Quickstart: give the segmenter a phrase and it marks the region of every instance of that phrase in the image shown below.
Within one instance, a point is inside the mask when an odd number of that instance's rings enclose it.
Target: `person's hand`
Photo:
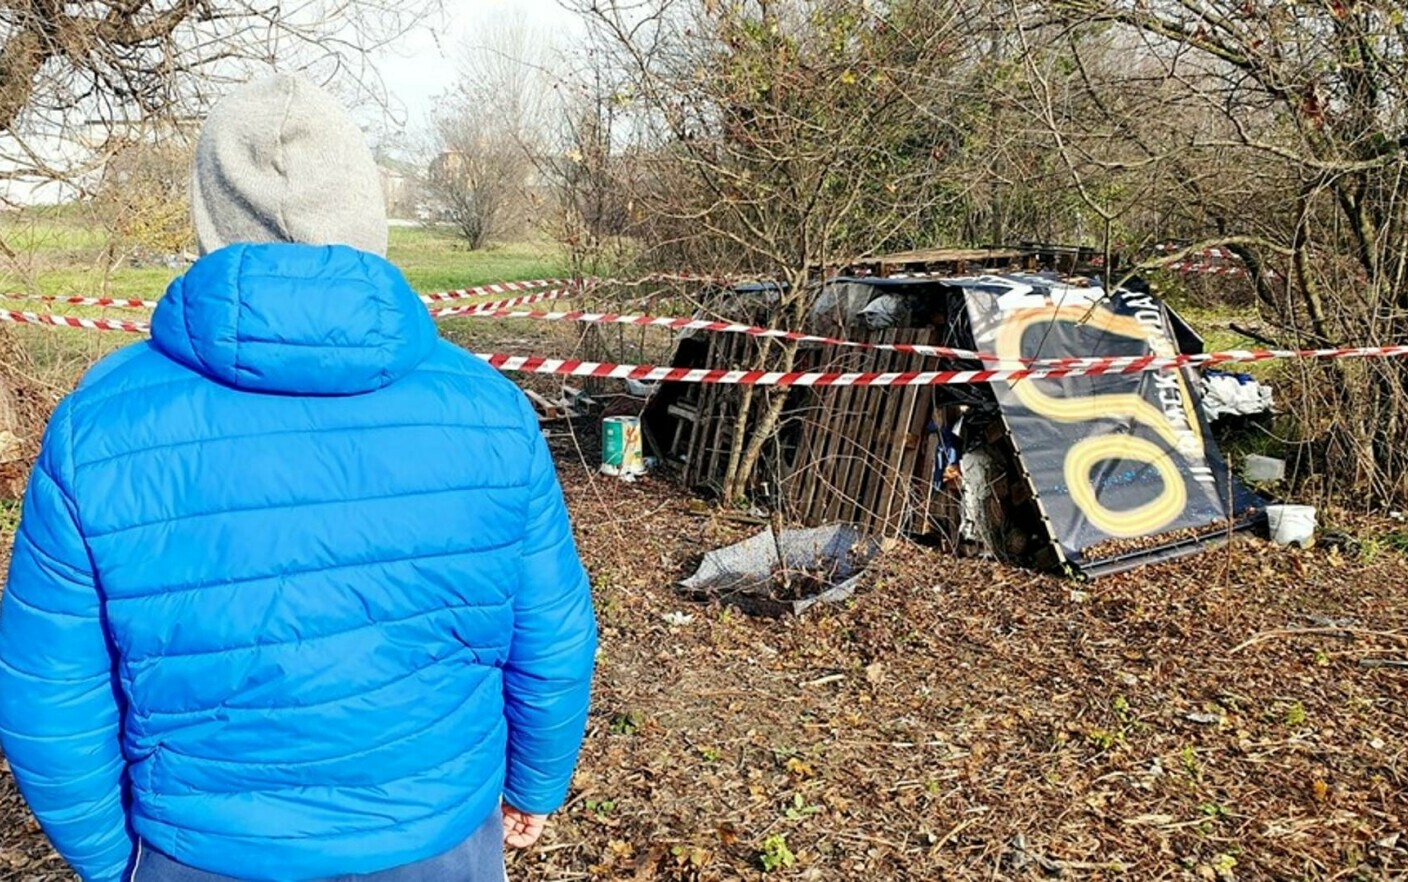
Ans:
[[[543,815],[525,813],[505,803],[502,807],[505,845],[517,849],[523,849],[532,846],[539,838],[545,828],[547,816]]]

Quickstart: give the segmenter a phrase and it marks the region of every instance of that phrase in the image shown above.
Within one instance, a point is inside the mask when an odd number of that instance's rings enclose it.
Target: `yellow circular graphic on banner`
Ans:
[[[1096,528],[1119,538],[1153,534],[1177,519],[1186,507],[1188,491],[1171,451],[1177,451],[1190,460],[1204,457],[1205,445],[1195,406],[1182,371],[1174,371],[1173,387],[1178,397],[1176,412],[1185,423],[1186,430],[1181,432],[1170,423],[1169,415],[1137,393],[1125,392],[1069,398],[1046,394],[1039,381],[1019,380],[1008,385],[1018,402],[1035,415],[1063,423],[1091,422],[1106,419],[1125,419],[1148,428],[1169,445],[1167,450],[1151,441],[1124,434],[1089,437],[1073,445],[1066,453],[1064,473],[1072,501]],[[1173,347],[1166,338],[1152,338],[1149,329],[1132,316],[1116,314],[1100,305],[1016,309],[1006,316],[997,330],[994,348],[1000,359],[1016,359],[1023,356],[1022,345],[1028,329],[1042,325],[1067,322],[1147,344],[1156,356],[1173,355]],[[1163,485],[1157,498],[1137,508],[1119,511],[1101,505],[1089,473],[1101,462],[1116,459],[1155,467]]]
[[[1169,453],[1151,441],[1126,435],[1088,437],[1069,448],[1064,464],[1064,471],[1071,498],[1093,525],[1111,536],[1123,538],[1151,534],[1173,521],[1183,512],[1187,502],[1187,491],[1180,472]],[[1090,474],[1097,464],[1110,460],[1118,460],[1152,466],[1157,470],[1163,489],[1155,499],[1134,509],[1116,510],[1105,507],[1098,499]]]

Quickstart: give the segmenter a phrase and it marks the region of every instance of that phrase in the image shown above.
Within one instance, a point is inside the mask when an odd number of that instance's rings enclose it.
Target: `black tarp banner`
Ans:
[[[1180,370],[992,384],[1003,416],[1048,523],[1066,559],[1078,565],[1100,544],[1187,531],[1204,531],[1221,524],[1247,506],[1248,494],[1233,481],[1204,421],[1193,372]],[[963,288],[976,348],[1004,357],[1177,355],[1170,312],[1152,295],[1120,290],[1108,298],[1101,288],[1069,285],[1043,276],[988,276],[944,282]]]

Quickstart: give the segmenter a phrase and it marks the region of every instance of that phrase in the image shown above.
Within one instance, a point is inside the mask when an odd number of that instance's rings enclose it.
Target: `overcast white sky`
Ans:
[[[378,59],[378,66],[389,92],[405,106],[408,128],[416,129],[424,123],[433,105],[433,99],[454,83],[459,60],[465,48],[477,46],[475,33],[495,22],[521,22],[535,29],[545,29],[564,48],[571,45],[571,35],[579,29],[576,16],[563,8],[557,0],[445,0],[447,25],[437,34],[425,28],[408,35],[395,49]]]

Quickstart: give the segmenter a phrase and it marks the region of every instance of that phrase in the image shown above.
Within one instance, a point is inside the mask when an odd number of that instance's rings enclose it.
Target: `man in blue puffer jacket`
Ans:
[[[213,110],[198,145],[193,206],[203,257],[167,291],[156,312],[151,341],[127,348],[96,365],[54,414],[28,490],[0,615],[0,742],[21,790],[57,849],[87,882],[303,881],[353,875],[382,882],[503,880],[503,844],[528,845],[564,798],[584,733],[596,637],[588,581],[577,556],[554,467],[532,410],[513,383],[439,337],[428,312],[384,254],[387,233],[378,172],[359,131],[328,96],[302,79],[280,76],[247,87]]]

